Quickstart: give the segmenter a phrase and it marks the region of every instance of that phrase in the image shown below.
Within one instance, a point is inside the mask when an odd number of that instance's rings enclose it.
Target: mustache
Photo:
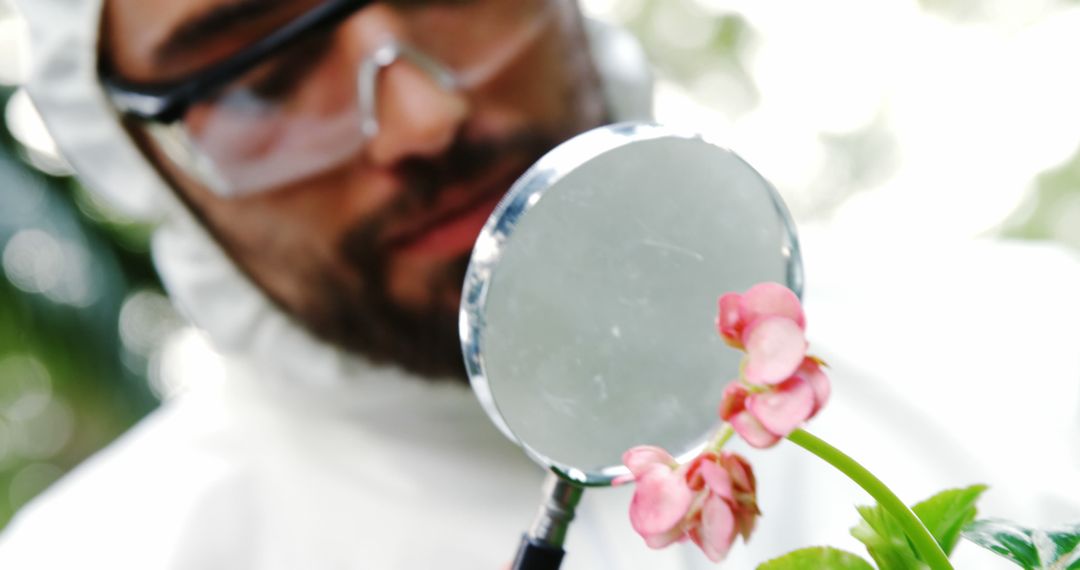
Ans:
[[[524,159],[524,163],[530,165],[558,143],[554,139],[531,131],[521,131],[500,138],[471,141],[458,136],[446,151],[435,157],[410,157],[395,165],[393,172],[402,183],[401,191],[394,198],[368,219],[358,222],[343,235],[338,246],[344,259],[364,272],[363,279],[366,283],[381,282],[385,254],[379,250],[379,238],[385,227],[399,220],[411,218],[436,203],[443,189],[472,180],[503,161]]]
[[[529,132],[518,132],[502,138],[469,141],[460,136],[456,137],[450,148],[440,155],[432,158],[418,157],[409,157],[395,166],[394,173],[404,181],[406,192],[401,196],[402,200],[433,200],[437,198],[439,189],[475,178],[504,159],[524,156],[537,158],[556,144],[551,139]]]

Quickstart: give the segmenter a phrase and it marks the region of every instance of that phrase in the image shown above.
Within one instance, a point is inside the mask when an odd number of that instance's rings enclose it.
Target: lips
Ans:
[[[384,242],[386,250],[397,256],[448,259],[457,257],[470,250],[488,218],[512,183],[525,168],[521,161],[508,161],[471,184],[450,186],[441,192],[442,196],[432,208],[418,215],[417,219],[409,221],[389,231]]]

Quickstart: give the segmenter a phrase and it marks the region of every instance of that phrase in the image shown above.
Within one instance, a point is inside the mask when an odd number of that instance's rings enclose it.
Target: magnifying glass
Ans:
[[[475,245],[463,289],[460,330],[465,362],[473,389],[494,424],[536,462],[550,470],[546,500],[519,550],[514,568],[557,568],[563,556],[562,543],[584,487],[610,485],[614,477],[628,473],[621,463],[622,453],[634,445],[658,445],[684,461],[699,453],[718,420],[716,406],[727,380],[736,377],[741,356],[720,340],[713,321],[718,295],[766,281],[780,282],[801,294],[802,268],[796,235],[789,214],[774,188],[744,160],[701,135],[653,124],[627,123],[598,128],[575,137],[549,152],[516,182],[488,220]]]

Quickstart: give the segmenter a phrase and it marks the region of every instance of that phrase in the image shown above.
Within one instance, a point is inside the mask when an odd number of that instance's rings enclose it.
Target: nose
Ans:
[[[386,5],[376,4],[362,10],[346,25],[348,36],[355,42],[350,49],[359,51],[358,96],[365,134],[365,153],[375,166],[387,167],[408,158],[428,158],[437,156],[449,148],[469,113],[469,106],[464,94],[454,88],[452,76],[433,59],[409,46],[409,29],[402,15]]]
[[[462,94],[455,89],[453,76],[434,60],[406,45],[395,41],[385,43],[366,61],[359,78],[360,105],[370,160],[378,166],[389,166],[407,157],[435,157],[451,145],[461,124],[468,114],[468,104]]]

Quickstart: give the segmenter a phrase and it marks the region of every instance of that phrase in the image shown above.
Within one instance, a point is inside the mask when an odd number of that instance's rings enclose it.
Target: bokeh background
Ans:
[[[852,236],[893,235],[900,239],[929,241],[988,237],[1052,240],[1080,249],[1080,75],[1075,70],[1080,48],[1080,2],[1060,0],[820,0],[816,2],[735,0],[580,0],[588,15],[626,26],[638,36],[657,69],[657,119],[711,131],[775,183],[800,225],[821,224]],[[0,0],[0,463],[0,528],[28,500],[191,381],[205,381],[218,373],[206,342],[177,317],[161,290],[147,255],[150,228],[110,212],[72,178],[19,85],[25,73],[24,29],[8,0]]]

